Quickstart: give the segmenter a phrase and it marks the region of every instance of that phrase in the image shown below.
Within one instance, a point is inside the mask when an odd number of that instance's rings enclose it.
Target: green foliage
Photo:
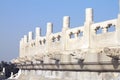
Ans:
[[[10,77],[12,71],[14,75],[16,73],[17,73],[19,69],[16,67],[17,66],[9,62],[1,61],[0,64],[0,70],[1,72],[4,67],[5,69],[5,76],[6,78]]]

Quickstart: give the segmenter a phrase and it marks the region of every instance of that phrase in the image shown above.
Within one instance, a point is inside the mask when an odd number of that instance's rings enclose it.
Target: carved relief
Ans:
[[[43,61],[44,55],[35,55],[34,58],[36,61]]]
[[[79,60],[84,61],[86,53],[85,51],[78,50],[74,50],[76,51],[73,51],[70,55],[75,59]]]
[[[13,59],[11,62],[11,63],[16,64],[20,64],[20,61],[17,59]]]
[[[56,52],[49,53],[48,56],[50,59],[55,60],[60,60],[61,56],[61,53],[56,51]]]
[[[111,48],[105,47],[104,49],[104,53],[106,53],[106,55],[112,58],[116,59],[120,59],[120,48]]]

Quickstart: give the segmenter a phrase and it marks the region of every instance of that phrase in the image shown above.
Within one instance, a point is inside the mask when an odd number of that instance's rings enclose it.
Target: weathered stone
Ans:
[[[119,62],[120,56],[120,16],[119,14],[118,18],[97,23],[94,23],[93,18],[93,9],[89,8],[87,10],[86,8],[86,13],[84,25],[79,27],[70,29],[70,17],[66,15],[63,19],[63,26],[62,31],[57,33],[53,33],[53,24],[51,23],[47,23],[47,29],[46,36],[41,36],[41,33],[40,28],[36,27],[36,35],[34,40],[32,37],[32,32],[29,32],[29,36],[25,35],[20,41],[20,57],[15,60],[13,60],[13,63],[17,64],[18,68],[22,70],[21,74],[18,79],[19,80],[70,80],[116,80],[120,79],[118,75],[120,75],[119,73],[114,73],[120,71],[120,65],[119,67],[120,61]],[[108,29],[111,27],[115,27],[115,31],[111,32],[110,33]],[[101,29],[101,33],[97,30]],[[26,63],[28,62],[33,62],[31,63]]]

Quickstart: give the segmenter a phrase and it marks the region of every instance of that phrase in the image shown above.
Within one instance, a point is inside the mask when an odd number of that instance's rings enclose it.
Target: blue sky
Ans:
[[[117,18],[119,10],[118,5],[118,0],[0,0],[0,61],[2,60],[9,61],[14,58],[18,57],[19,51],[19,41],[23,36],[24,34],[28,34],[29,31],[33,31],[34,33],[35,27],[41,27],[42,29],[42,35],[44,36],[46,32],[46,23],[49,22],[53,22],[54,26],[54,32],[58,32],[61,31],[62,25],[62,20],[63,16],[70,16],[71,18],[71,27],[76,27],[84,24],[85,10],[87,8],[93,8],[94,10],[94,22],[99,22],[110,19]]]

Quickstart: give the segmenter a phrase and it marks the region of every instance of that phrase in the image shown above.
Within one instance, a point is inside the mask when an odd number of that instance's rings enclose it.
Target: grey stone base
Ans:
[[[22,72],[18,79],[19,80],[120,80],[120,73],[116,72],[100,72],[102,73],[98,72],[79,72],[75,71],[77,72],[67,71],[44,71],[36,70],[38,71],[32,70],[22,70]]]

